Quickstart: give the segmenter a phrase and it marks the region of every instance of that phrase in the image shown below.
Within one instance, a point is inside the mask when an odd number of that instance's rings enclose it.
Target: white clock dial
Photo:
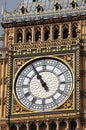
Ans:
[[[17,97],[17,98],[20,102],[22,104],[29,109],[34,110],[40,111],[44,111],[48,110],[53,109],[56,107],[58,107],[64,103],[70,95],[72,91],[73,85],[73,78],[72,73],[68,66],[63,62],[62,61],[55,58],[51,58],[48,57],[44,58],[39,58],[29,62],[23,67],[16,78],[14,87],[15,93]]]

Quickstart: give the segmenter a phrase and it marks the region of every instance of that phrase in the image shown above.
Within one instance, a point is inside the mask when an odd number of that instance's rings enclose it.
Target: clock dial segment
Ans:
[[[29,109],[37,111],[44,111],[53,109],[56,107],[58,107],[64,103],[70,95],[72,91],[73,85],[73,78],[72,73],[68,66],[62,61],[55,58],[51,58],[47,57],[48,58],[39,58],[32,61],[31,61],[23,67],[16,78],[14,88],[15,93],[17,97],[17,98],[20,102],[22,104]]]

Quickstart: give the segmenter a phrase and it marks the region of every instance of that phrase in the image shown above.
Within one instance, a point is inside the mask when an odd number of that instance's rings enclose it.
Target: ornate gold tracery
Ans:
[[[67,23],[63,24],[64,25],[56,24],[48,25],[44,26],[40,25],[36,27],[34,26],[35,27],[30,26],[32,27],[18,28],[19,29],[15,30],[15,34],[16,34],[15,36],[13,31],[12,31],[13,29],[11,28],[7,31],[9,32],[8,35],[9,39],[8,40],[8,43],[10,39],[12,42],[13,38],[16,44],[16,42],[20,43],[24,43],[22,44],[29,42],[33,42],[31,43],[35,42],[39,41],[39,40],[43,42],[48,40],[50,39],[51,41],[61,39],[59,40],[63,40],[67,38],[73,38],[75,39],[76,38],[77,40],[78,36],[78,24],[75,22],[71,24]],[[12,36],[9,36],[10,35]]]

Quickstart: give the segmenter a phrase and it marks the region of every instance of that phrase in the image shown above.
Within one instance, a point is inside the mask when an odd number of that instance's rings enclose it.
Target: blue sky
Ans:
[[[4,2],[5,4],[5,1],[6,1],[6,9],[9,13],[10,12],[17,7],[17,3],[18,4],[20,0],[7,0],[0,0],[0,22],[1,24],[2,16],[1,17],[2,8],[4,8],[5,6]],[[3,31],[2,32],[2,27],[0,25],[0,37],[1,35]],[[0,43],[1,45],[1,41]]]

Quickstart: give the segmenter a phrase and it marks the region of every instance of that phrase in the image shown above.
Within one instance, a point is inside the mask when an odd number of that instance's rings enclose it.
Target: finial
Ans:
[[[6,14],[6,8],[7,0],[4,0],[4,5],[2,6],[1,15],[5,16]]]

